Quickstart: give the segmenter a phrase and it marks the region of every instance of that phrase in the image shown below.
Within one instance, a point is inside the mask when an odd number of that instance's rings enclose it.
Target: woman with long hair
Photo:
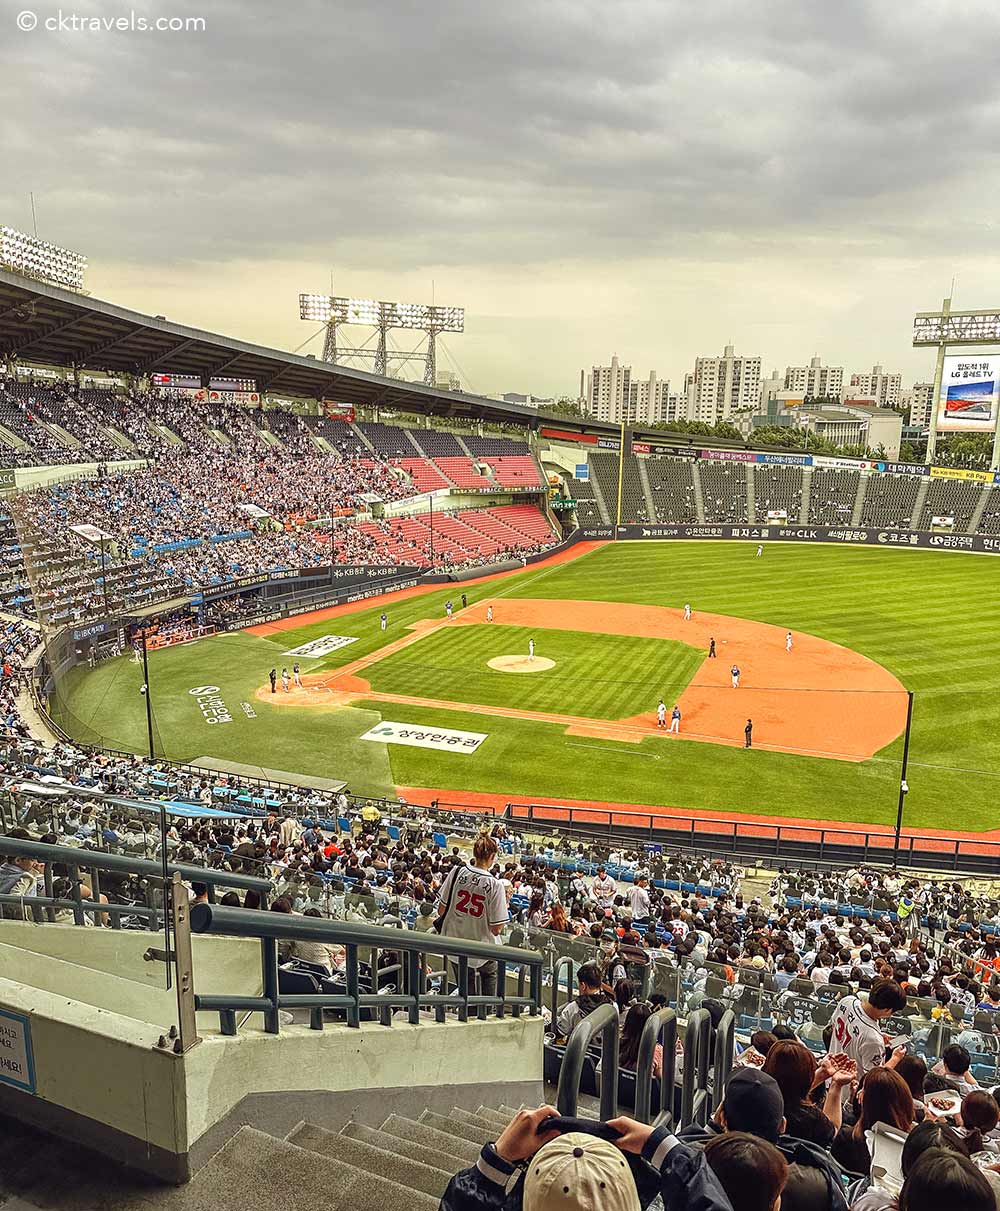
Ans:
[[[773,1044],[768,1051],[762,1069],[776,1081],[782,1093],[788,1135],[815,1143],[824,1148],[830,1148],[841,1125],[841,1111],[844,1085],[853,1080],[854,1072],[845,1064],[834,1068],[829,1061],[819,1068],[810,1050],[797,1040],[782,1040]],[[812,1101],[810,1095],[825,1080],[830,1081],[822,1110]]]
[[[996,1155],[997,1149],[995,1144],[987,1138],[1000,1121],[1000,1107],[994,1097],[985,1090],[975,1090],[966,1094],[961,1105],[960,1116],[965,1139],[970,1155],[986,1151]]]
[[[622,1023],[619,1044],[619,1068],[635,1072],[638,1059],[640,1041],[646,1023],[652,1014],[652,1007],[647,1002],[637,1002],[630,1007]],[[662,1074],[662,1047],[658,1042],[654,1049],[652,1073],[654,1079],[659,1079]]]
[[[869,1071],[864,1077],[858,1091],[859,1112],[854,1127],[842,1126],[830,1151],[841,1166],[853,1173],[868,1174],[872,1164],[865,1134],[880,1122],[906,1133],[910,1131],[914,1123],[913,1098],[905,1081],[892,1068],[878,1067]]]
[[[562,904],[558,902],[554,902],[550,908],[548,918],[543,927],[544,928],[551,931],[565,933],[571,933],[572,931],[567,918],[565,910]]]

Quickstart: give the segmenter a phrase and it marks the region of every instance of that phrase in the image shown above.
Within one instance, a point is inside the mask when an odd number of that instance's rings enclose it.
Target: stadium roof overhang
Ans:
[[[364,405],[533,425],[539,415],[535,410],[460,392],[444,391],[247,343],[139,313],[0,269],[0,354],[43,365],[132,374],[172,373],[254,379],[259,390],[308,398],[335,400],[350,405]]]

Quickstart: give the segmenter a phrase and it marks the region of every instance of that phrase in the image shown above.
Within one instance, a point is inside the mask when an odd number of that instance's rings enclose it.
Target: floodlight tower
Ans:
[[[425,331],[427,340],[424,383],[433,387],[436,380],[436,337],[441,332],[464,332],[464,309],[458,308],[431,306],[426,308],[427,314]]]
[[[84,288],[84,278],[88,262],[83,255],[28,235],[10,227],[0,225],[0,265],[24,276],[59,286],[82,293]]]
[[[300,293],[300,319],[323,323],[326,327],[323,355],[325,361],[337,363],[341,356],[372,359],[374,373],[385,376],[389,367],[388,333],[394,329],[417,331],[426,334],[427,346],[424,352],[392,352],[392,360],[424,362],[424,382],[433,386],[436,372],[436,338],[441,332],[464,332],[464,308],[380,301]],[[375,329],[377,339],[376,348],[346,346],[338,342],[339,325],[360,325]]]

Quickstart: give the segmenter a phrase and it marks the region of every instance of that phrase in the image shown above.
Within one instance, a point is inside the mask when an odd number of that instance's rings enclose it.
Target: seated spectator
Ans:
[[[971,1071],[971,1057],[966,1048],[957,1044],[952,1044],[945,1048],[939,1061],[931,1070],[935,1074],[955,1083],[960,1087],[978,1087],[979,1083]]]
[[[734,1059],[734,1067],[748,1066],[762,1069],[771,1048],[778,1042],[778,1038],[773,1032],[760,1030],[755,1032],[751,1036],[749,1046],[745,1047]]]
[[[614,1003],[614,998],[606,991],[600,969],[595,961],[582,964],[578,972],[578,996],[562,1009],[557,1018],[557,1032],[559,1037],[568,1039],[580,1021],[602,1005]]]
[[[641,1038],[646,1024],[652,1014],[652,1009],[647,1003],[637,1002],[630,1007],[622,1023],[619,1044],[619,1068],[636,1072]],[[652,1074],[654,1079],[659,1079],[662,1075],[662,1062],[663,1054],[662,1047],[658,1042],[653,1051]]]
[[[857,1174],[868,1174],[871,1167],[871,1156],[865,1134],[879,1121],[908,1134],[914,1124],[913,1100],[907,1085],[892,1068],[881,1067],[870,1070],[862,1080],[857,1096],[859,1110],[854,1126],[841,1126],[831,1149],[832,1155],[844,1169]]]
[[[898,1202],[899,1211],[942,1211],[953,1208],[963,1211],[997,1211],[997,1202],[993,1188],[985,1175],[971,1160],[950,1150],[930,1149],[919,1158],[906,1177]]]
[[[841,1125],[842,1107],[845,1086],[849,1085],[856,1075],[854,1064],[845,1057],[827,1057],[819,1068],[809,1048],[798,1042],[783,1041],[775,1043],[768,1052],[763,1071],[774,1078],[782,1093],[787,1135],[810,1141],[824,1148],[830,1148]],[[813,1101],[811,1095],[826,1080],[827,1090],[822,1110]]]
[[[933,1121],[927,1121],[913,1128],[902,1148],[901,1167],[904,1182],[920,1158],[929,1150],[945,1150],[964,1157],[969,1155],[966,1143],[955,1129]],[[893,1211],[898,1205],[898,1200],[885,1190],[872,1187],[859,1196],[852,1205],[851,1211]],[[944,1211],[944,1207],[935,1210]]]
[[[1000,1107],[992,1095],[984,1090],[976,1089],[966,1094],[961,1102],[960,1121],[970,1156],[986,1152],[999,1161],[997,1144],[990,1136],[995,1130],[1000,1119]]]

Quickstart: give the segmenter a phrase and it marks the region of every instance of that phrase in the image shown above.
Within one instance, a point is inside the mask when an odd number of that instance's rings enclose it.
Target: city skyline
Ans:
[[[891,365],[910,383],[930,377],[934,357],[909,345],[912,314],[938,308],[954,277],[956,305],[985,308],[997,303],[991,147],[1000,87],[992,62],[1000,9],[982,0],[952,11],[918,0],[906,12],[849,0],[835,10],[783,0],[754,7],[721,0],[699,9],[670,0],[632,0],[609,26],[606,7],[592,0],[538,6],[515,0],[502,8],[442,0],[431,23],[419,9],[370,10],[309,0],[287,11],[220,0],[206,16],[204,31],[155,37],[8,30],[8,68],[0,79],[0,141],[8,170],[0,181],[0,220],[31,233],[33,192],[39,235],[89,257],[88,287],[97,298],[291,351],[312,335],[296,308],[300,291],[336,293],[462,306],[467,333],[443,342],[442,365],[479,394],[517,387],[545,396],[565,394],[597,349],[676,378],[700,356],[729,344],[779,368],[823,349],[844,367]],[[943,44],[964,46],[962,75],[940,70]],[[36,81],[58,79],[62,87],[38,91]],[[950,181],[943,207],[939,179]]]

